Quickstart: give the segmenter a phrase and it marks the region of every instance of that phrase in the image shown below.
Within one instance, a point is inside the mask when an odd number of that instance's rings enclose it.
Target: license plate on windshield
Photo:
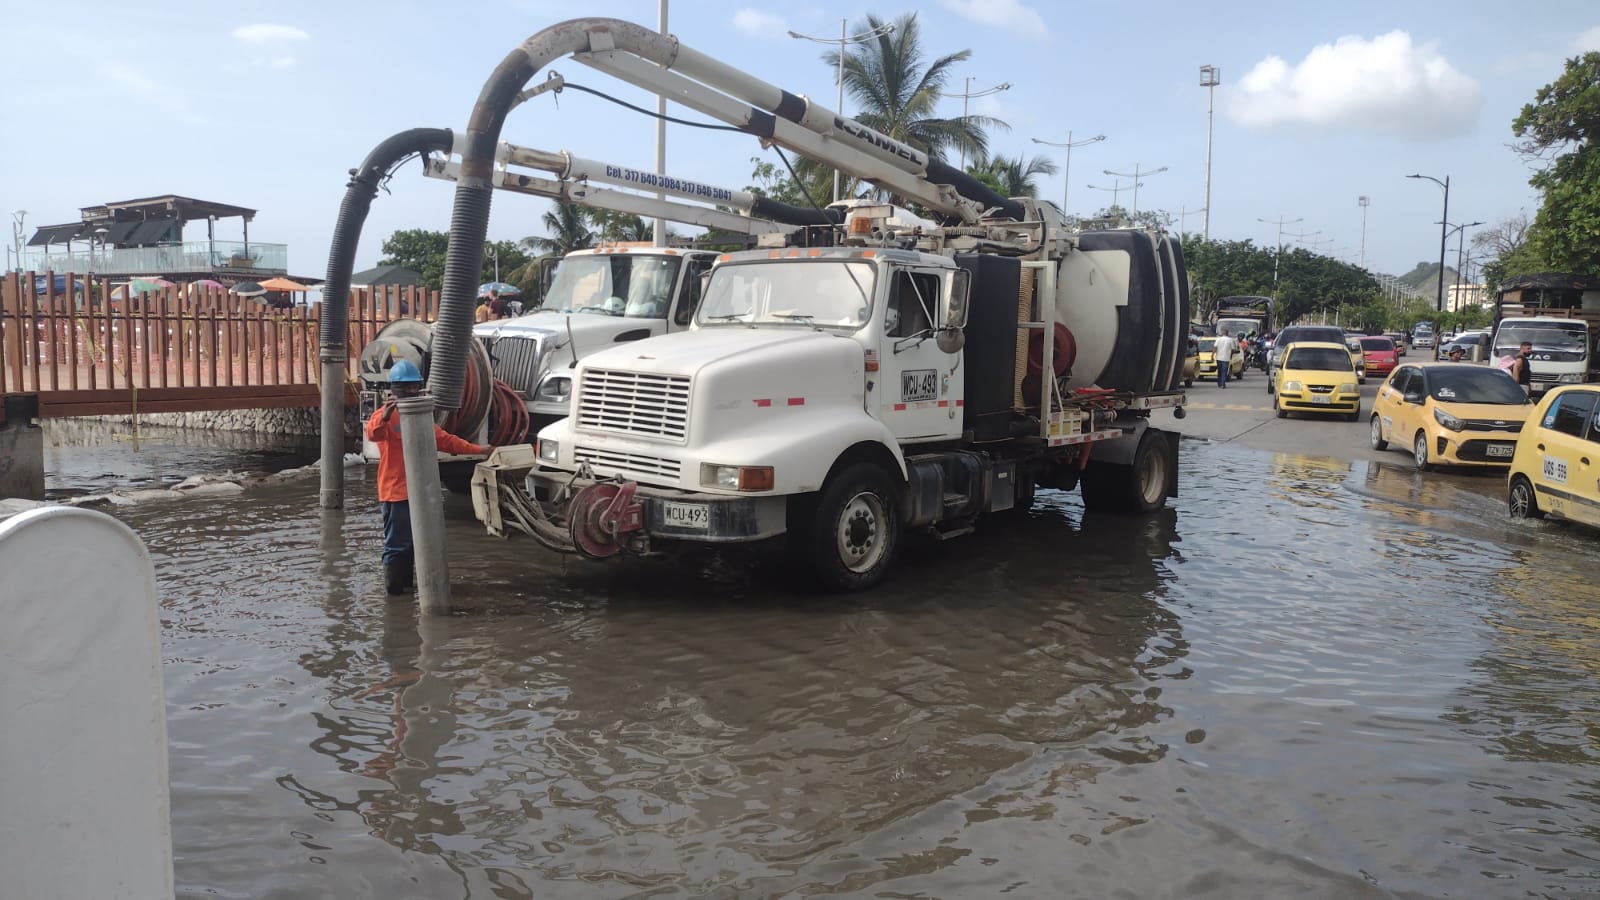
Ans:
[[[1314,404],[1319,405],[1330,405],[1331,401],[1330,397],[1326,395],[1317,395],[1312,398]]]
[[[1486,447],[1486,457],[1503,458],[1511,458],[1514,454],[1515,444],[1491,444]]]
[[[687,528],[703,530],[709,528],[709,507],[705,504],[664,501],[662,506],[663,524],[670,527]]]

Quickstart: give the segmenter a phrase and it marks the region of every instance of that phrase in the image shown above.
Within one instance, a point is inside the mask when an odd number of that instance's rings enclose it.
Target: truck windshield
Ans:
[[[1587,346],[1587,328],[1583,322],[1566,323],[1562,322],[1507,322],[1499,329],[1494,346],[1497,355],[1514,355],[1522,342],[1530,342],[1536,350],[1583,352]]]
[[[1223,318],[1218,320],[1216,327],[1216,333],[1220,335],[1236,336],[1241,333],[1247,334],[1259,330],[1259,320],[1240,318]]]
[[[541,308],[564,313],[579,313],[659,319],[667,316],[682,257],[623,253],[606,254],[569,256],[562,260]]]
[[[814,260],[781,260],[723,264],[714,269],[697,315],[697,323],[703,326],[722,324],[797,324],[813,327],[858,329],[871,318],[875,266],[869,263],[834,259]]]

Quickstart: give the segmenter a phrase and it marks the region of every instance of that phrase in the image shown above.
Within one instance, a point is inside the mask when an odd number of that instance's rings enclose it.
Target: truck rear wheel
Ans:
[[[869,463],[853,463],[834,475],[820,494],[810,526],[804,550],[816,579],[824,589],[837,593],[871,589],[884,579],[896,554],[900,533],[900,525],[893,481],[880,467]]]
[[[1086,509],[1098,512],[1145,513],[1161,508],[1164,504],[1175,461],[1172,457],[1169,442],[1153,430],[1147,430],[1141,438],[1131,465],[1091,461],[1080,482],[1082,497]]]

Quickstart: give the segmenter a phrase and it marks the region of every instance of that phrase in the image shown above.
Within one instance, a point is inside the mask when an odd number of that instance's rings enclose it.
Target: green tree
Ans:
[[[978,115],[950,119],[934,114],[954,66],[970,58],[970,49],[942,56],[926,64],[916,12],[897,17],[893,31],[856,46],[844,56],[844,86],[859,110],[854,119],[888,136],[927,152],[933,158],[943,159],[948,151],[964,149],[969,158],[987,154],[989,128],[1009,129],[1009,125],[999,119]],[[857,26],[859,33],[883,28],[886,22],[868,13],[865,24]],[[833,71],[839,66],[839,50],[825,52],[822,59]]]
[[[523,247],[537,253],[564,256],[574,250],[587,249],[594,245],[596,236],[591,227],[590,211],[576,204],[558,202],[541,217],[541,223],[549,234],[524,237],[520,242]]]
[[[1544,195],[1530,238],[1537,256],[1549,269],[1580,275],[1600,274],[1600,146],[1595,145],[1600,133],[1600,52],[1590,52],[1568,59],[1560,79],[1537,90],[1534,103],[1525,105],[1511,126],[1515,136],[1523,140],[1515,147],[1525,160],[1538,166],[1528,182]]]
[[[448,247],[448,232],[422,229],[410,229],[393,232],[381,245],[382,258],[378,261],[378,265],[399,265],[421,272],[423,287],[435,290],[441,289],[445,260]]]
[[[1038,196],[1037,178],[1042,175],[1054,175],[1059,169],[1053,161],[1042,155],[1026,160],[1020,155],[1009,157],[997,154],[991,157],[981,157],[968,167],[967,172],[1008,198]]]

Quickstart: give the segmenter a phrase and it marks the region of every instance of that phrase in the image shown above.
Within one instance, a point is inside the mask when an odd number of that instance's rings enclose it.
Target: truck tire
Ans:
[[[1091,461],[1081,480],[1080,487],[1085,508],[1094,512],[1148,513],[1164,506],[1174,461],[1169,442],[1152,430],[1147,430],[1140,440],[1131,465]]]
[[[801,548],[819,585],[827,591],[843,593],[871,589],[884,580],[897,552],[901,528],[893,481],[880,466],[863,462],[849,465],[834,475],[820,493],[805,541]]]

